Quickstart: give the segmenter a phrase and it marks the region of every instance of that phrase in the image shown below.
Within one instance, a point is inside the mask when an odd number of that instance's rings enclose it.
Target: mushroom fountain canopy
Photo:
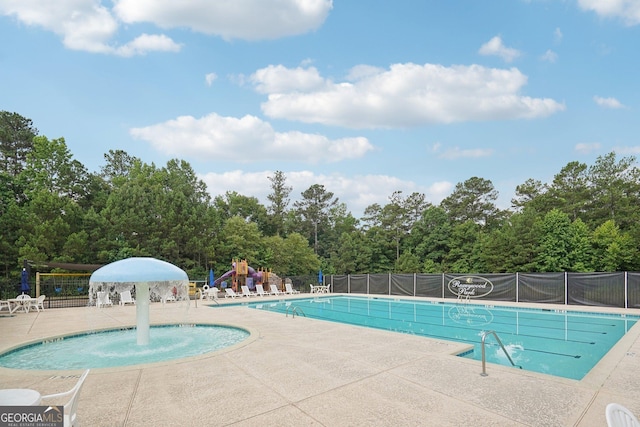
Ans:
[[[100,268],[91,275],[89,282],[90,289],[89,297],[92,304],[98,291],[107,291],[114,297],[121,292],[134,289],[135,284],[148,283],[151,300],[157,301],[173,295],[179,300],[188,299],[188,275],[181,269],[171,263],[148,257],[133,257],[111,263]]]

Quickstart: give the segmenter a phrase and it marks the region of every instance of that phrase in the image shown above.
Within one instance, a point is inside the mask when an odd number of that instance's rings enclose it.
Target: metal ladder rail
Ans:
[[[297,306],[288,306],[286,312],[286,317],[288,317],[289,311],[291,308],[292,318],[295,318],[295,314],[298,313],[298,315],[302,314],[305,318],[306,316],[306,315],[302,309],[301,309]]]
[[[512,365],[513,366],[522,369],[522,366],[515,364],[495,331],[491,330],[492,331],[487,331],[483,333],[481,341],[482,368],[481,376],[489,376],[486,372],[485,342],[486,338],[489,334],[493,335],[505,354]]]

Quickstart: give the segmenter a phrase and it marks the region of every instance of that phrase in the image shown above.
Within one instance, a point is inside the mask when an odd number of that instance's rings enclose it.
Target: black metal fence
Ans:
[[[47,295],[43,303],[45,308],[55,308],[78,307],[87,306],[89,303],[89,285],[90,273],[49,274],[36,273],[36,279],[35,286],[32,286],[32,292],[37,295],[34,296]]]
[[[325,277],[325,284],[329,284],[332,292],[381,295],[413,296],[456,299],[483,299],[497,301],[542,303],[627,308],[640,308],[640,272],[615,272],[613,273],[515,273],[470,275],[450,274],[378,274],[332,275]]]
[[[514,302],[522,302],[626,308],[640,308],[640,272],[586,273],[566,273],[512,273],[465,275],[457,274],[376,274],[328,275],[324,277],[324,284],[330,285],[331,292],[400,296],[413,296],[452,299],[472,299]],[[45,308],[81,307],[89,305],[89,275],[65,281],[57,278],[42,278],[31,284],[30,296],[47,295],[44,304]],[[318,279],[316,275],[286,277],[292,282],[294,288],[302,292],[309,292],[309,284],[316,284]],[[14,285],[9,289],[3,289],[3,299],[15,297]]]

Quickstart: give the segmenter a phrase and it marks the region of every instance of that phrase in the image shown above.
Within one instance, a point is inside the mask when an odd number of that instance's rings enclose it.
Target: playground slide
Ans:
[[[235,270],[231,270],[225,273],[214,281],[214,285],[217,286],[218,286],[224,281],[236,273]]]
[[[256,272],[252,267],[248,267],[248,277],[252,277],[254,285],[250,288],[254,290],[255,283],[261,282],[262,278],[261,272]],[[228,271],[214,281],[214,286],[218,286],[224,281],[237,273],[234,268],[233,270]]]
[[[253,278],[254,283],[257,282],[262,281],[262,273],[260,272],[256,272],[252,267],[248,267],[248,270],[249,276]]]

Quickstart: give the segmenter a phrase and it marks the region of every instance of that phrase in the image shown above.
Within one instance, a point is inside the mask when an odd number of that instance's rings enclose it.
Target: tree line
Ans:
[[[618,158],[614,152],[597,158],[593,166],[571,161],[557,173],[549,184],[530,179],[517,187],[510,210],[496,207],[498,194],[490,180],[474,177],[457,184],[452,193],[436,206],[425,199],[425,194],[393,192],[385,205],[369,205],[361,218],[355,218],[344,203],[320,183],[309,186],[293,204],[285,173],[277,170],[268,178],[271,184],[266,207],[255,198],[232,192],[212,198],[187,161],[172,158],[162,167],[147,163],[119,149],[104,154],[104,163],[97,172],[91,172],[72,156],[63,139],[50,139],[40,134],[31,120],[18,114],[0,110],[0,263],[3,269],[2,281],[9,283],[18,279],[22,260],[95,264],[104,264],[132,256],[153,256],[181,266],[193,278],[206,277],[209,267],[221,273],[230,269],[231,259],[247,259],[254,268],[269,268],[280,277],[311,274],[321,269],[327,274],[443,272],[461,273],[574,271],[578,272],[640,270],[640,173],[634,156]]]

